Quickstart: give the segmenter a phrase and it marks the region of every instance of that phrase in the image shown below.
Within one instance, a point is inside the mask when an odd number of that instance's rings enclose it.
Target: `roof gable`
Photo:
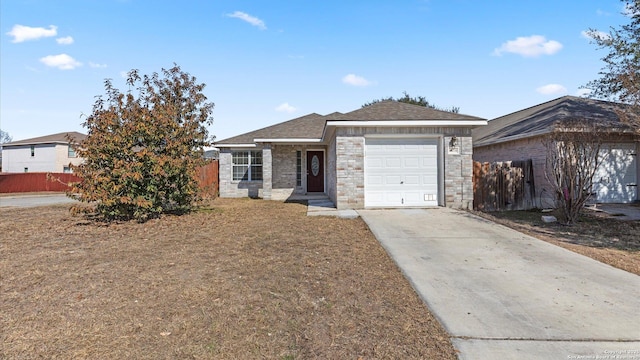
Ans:
[[[443,121],[451,124],[460,121],[459,125],[464,126],[483,125],[487,122],[483,118],[437,110],[422,106],[404,103],[396,101],[385,100],[345,114],[337,112],[324,116],[315,113],[277,124],[216,142],[213,145],[222,147],[244,145],[253,145],[257,139],[261,140],[277,140],[281,142],[288,142],[288,140],[300,140],[319,141],[323,139],[325,126],[348,126],[351,121],[361,127],[363,122],[370,122],[371,126],[412,126],[414,121],[417,126],[432,125],[436,122]],[[397,125],[389,124],[398,121]],[[424,122],[435,122],[426,124]]]
[[[488,126],[472,129],[474,146],[480,146],[507,141],[514,139],[524,138],[542,135],[551,132],[554,127],[562,122],[576,119],[595,122],[600,126],[604,126],[621,130],[628,130],[628,126],[622,123],[615,111],[621,104],[605,101],[569,96],[565,96],[488,121]]]
[[[405,103],[392,100],[385,100],[369,105],[357,110],[345,114],[342,117],[334,120],[359,121],[377,121],[400,120],[484,120],[482,118],[466,115],[438,110],[423,106]]]
[[[1,146],[5,147],[9,146],[26,145],[30,145],[54,143],[68,144],[69,142],[77,144],[81,142],[85,139],[87,135],[77,132],[64,132],[33,138],[27,139],[6,143]]]
[[[309,139],[321,139],[327,117],[314,113],[280,123],[223,140],[215,142],[216,146],[228,144],[253,144],[255,139]]]

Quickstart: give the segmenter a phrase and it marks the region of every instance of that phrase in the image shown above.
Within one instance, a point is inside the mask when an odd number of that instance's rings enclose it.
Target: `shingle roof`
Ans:
[[[38,144],[57,143],[68,144],[70,139],[72,143],[79,143],[85,139],[87,135],[77,132],[63,132],[61,133],[53,134],[39,137],[21,140],[16,141],[3,144],[3,147],[11,146],[24,145],[33,145]]]
[[[550,132],[556,124],[569,120],[584,120],[596,122],[600,126],[605,126],[623,131],[631,130],[628,126],[622,123],[615,111],[621,104],[605,101],[569,96],[565,96],[516,112],[489,121],[487,126],[476,128],[472,130],[474,146],[482,146],[517,139],[542,135]]]
[[[327,117],[314,113],[301,117],[267,127],[230,138],[215,142],[216,146],[228,144],[252,144],[256,138],[271,139],[278,138],[307,139],[321,139]]]
[[[345,114],[337,112],[324,116],[315,113],[230,138],[215,142],[215,146],[222,146],[226,144],[252,144],[255,139],[321,139],[326,121],[360,121],[415,120],[485,120],[477,117],[436,110],[421,106],[392,101],[382,101]]]
[[[410,104],[389,100],[385,100],[345,114],[342,118],[336,120],[356,121],[357,120],[371,121],[394,120],[485,120],[478,117],[438,110],[422,106]]]

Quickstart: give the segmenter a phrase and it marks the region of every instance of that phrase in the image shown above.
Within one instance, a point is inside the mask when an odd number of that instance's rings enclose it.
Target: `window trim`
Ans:
[[[263,181],[263,170],[262,150],[235,150],[231,152],[231,180],[234,182],[259,182]],[[234,160],[240,155],[246,155],[246,163],[236,164]],[[235,171],[238,167],[245,168],[242,178],[238,178]],[[258,176],[254,172],[258,173],[258,167],[260,170]]]

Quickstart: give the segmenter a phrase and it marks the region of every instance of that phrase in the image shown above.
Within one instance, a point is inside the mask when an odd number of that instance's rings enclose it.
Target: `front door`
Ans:
[[[307,192],[324,192],[324,152],[320,151],[307,151]]]

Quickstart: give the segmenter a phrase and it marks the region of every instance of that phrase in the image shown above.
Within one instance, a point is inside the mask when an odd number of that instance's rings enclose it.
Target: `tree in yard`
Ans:
[[[593,191],[593,179],[603,159],[601,151],[602,139],[602,130],[591,123],[578,120],[565,122],[561,125],[556,126],[554,130],[542,139],[546,149],[546,157],[545,176],[551,185],[556,197],[557,203],[562,212],[566,224],[574,224],[583,210],[585,204],[589,199]]]
[[[12,141],[12,137],[9,134],[9,133],[0,129],[0,150],[1,148],[1,144],[7,143]]]
[[[82,201],[94,204],[97,214],[106,220],[125,219],[135,219],[143,221],[166,212],[184,212],[190,210],[199,193],[197,178],[197,168],[204,164],[203,147],[209,145],[207,125],[211,124],[213,106],[202,92],[206,84],[197,84],[196,79],[175,65],[169,69],[162,69],[161,75],[155,73],[141,77],[136,69],[128,73],[127,84],[134,90],[124,94],[114,87],[110,79],[105,80],[106,99],[101,96],[97,97],[92,112],[83,124],[88,130],[87,138],[78,146],[77,153],[85,161],[72,169],[83,180],[73,184],[70,194]]]
[[[631,19],[630,23],[623,25],[617,29],[611,28],[609,33],[600,32],[594,29],[589,29],[588,34],[601,49],[608,49],[609,53],[602,59],[606,64],[599,74],[601,78],[589,82],[586,87],[593,90],[591,96],[604,98],[629,105],[617,111],[621,120],[630,125],[640,134],[640,0],[621,0],[625,5],[624,14]]]
[[[380,102],[385,101],[396,101],[425,107],[437,110],[445,111],[455,113],[459,113],[459,107],[452,106],[451,108],[442,108],[430,103],[426,98],[422,96],[412,97],[405,91],[402,97],[396,99],[390,96],[386,98],[376,99],[361,106],[364,107]]]

